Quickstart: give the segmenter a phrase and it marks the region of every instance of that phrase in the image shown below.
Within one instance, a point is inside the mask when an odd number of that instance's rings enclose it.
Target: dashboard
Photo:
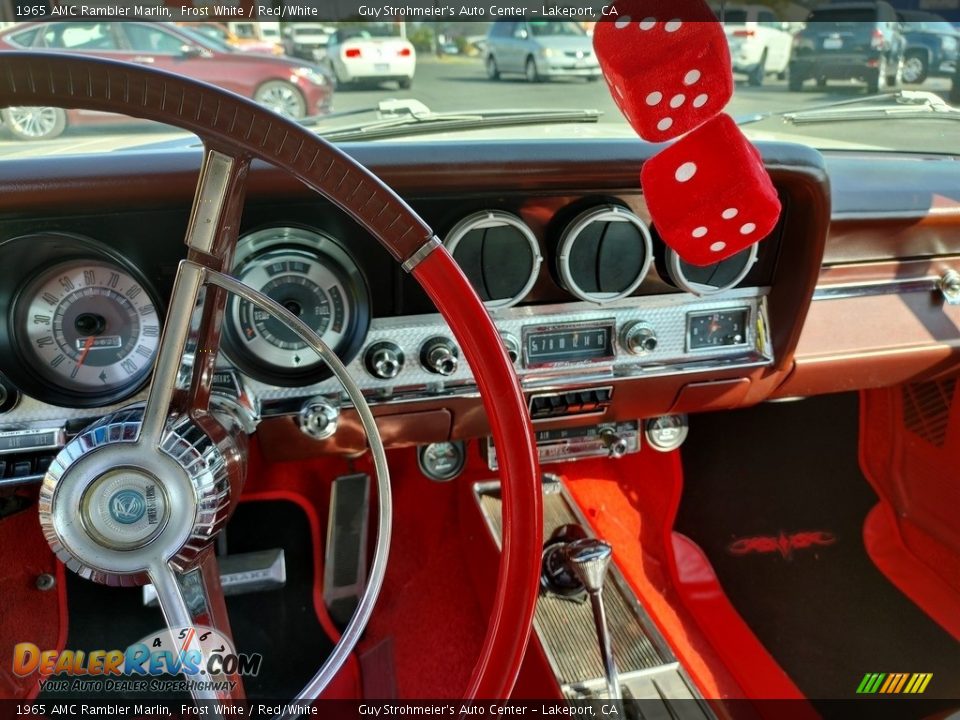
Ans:
[[[578,428],[634,428],[639,420],[755,403],[823,378],[820,365],[808,373],[799,345],[809,311],[818,318],[826,284],[848,289],[871,283],[897,295],[883,280],[883,260],[903,271],[901,259],[890,251],[845,258],[827,244],[831,201],[828,168],[820,154],[804,147],[771,143],[759,145],[784,207],[779,225],[762,243],[718,265],[702,268],[684,264],[659,240],[638,187],[639,167],[655,148],[638,142],[582,141],[431,143],[429,154],[413,142],[344,147],[397,190],[434,229],[490,310],[520,378],[538,433],[575,434]],[[96,164],[82,158],[12,161],[0,168],[0,287],[7,289],[0,301],[0,457],[7,457],[0,482],[38,476],[50,451],[91,420],[114,408],[142,400],[177,264],[186,254],[182,243],[201,154],[187,149],[160,153],[117,153]],[[486,436],[486,420],[470,370],[452,334],[418,286],[371,237],[333,206],[266,165],[253,166],[233,274],[309,323],[340,356],[372,404],[388,445],[411,445]],[[326,366],[277,321],[233,298],[225,314],[219,390],[252,399],[265,436],[284,439],[287,453],[357,452],[364,446],[356,417]],[[838,228],[877,221],[875,208],[837,213]],[[933,247],[921,277],[931,280],[931,257],[938,273],[955,263],[949,252]],[[318,411],[327,429],[313,432]]]

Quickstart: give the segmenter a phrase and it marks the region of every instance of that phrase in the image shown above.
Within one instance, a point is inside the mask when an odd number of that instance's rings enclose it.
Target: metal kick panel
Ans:
[[[540,594],[533,624],[561,686],[574,688],[595,682],[603,684],[604,672],[592,613],[589,602],[580,603],[544,594]],[[606,577],[604,596],[615,656],[621,677],[670,665],[675,662],[666,649],[661,651],[653,643],[644,628],[646,622],[641,616],[642,611],[613,568]],[[544,542],[560,526],[579,522],[561,493],[544,494]],[[481,508],[499,542],[501,534],[501,501],[497,490],[477,493]]]

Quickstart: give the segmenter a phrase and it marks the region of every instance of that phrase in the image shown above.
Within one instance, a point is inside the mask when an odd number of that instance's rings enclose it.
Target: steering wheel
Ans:
[[[308,326],[274,301],[229,276],[243,209],[246,177],[253,158],[274,164],[333,202],[369,231],[424,288],[456,336],[477,381],[498,450],[503,496],[503,549],[491,617],[482,649],[464,694],[466,699],[507,697],[513,687],[530,633],[537,594],[542,530],[539,471],[532,431],[520,386],[495,326],[472,287],[429,227],[392,191],[352,158],[302,127],[228,91],[165,72],[118,62],[59,53],[5,52],[0,77],[0,106],[54,106],[119,113],[172,125],[198,135],[204,143],[204,158],[186,235],[187,256],[178,269],[145,406],[133,407],[106,417],[68,443],[51,465],[39,497],[40,520],[50,545],[67,566],[94,581],[120,586],[154,582],[170,634],[188,631],[182,647],[208,653],[193,630],[207,625],[231,640],[212,542],[229,518],[241,493],[246,467],[246,436],[242,426],[211,405],[211,388],[227,294],[234,293],[282,320],[325,360],[344,385],[365,428],[377,472],[380,501],[378,535],[367,590],[335,650],[296,700],[315,700],[352,651],[370,616],[383,578],[390,534],[390,497],[386,458],[371,410],[337,357]],[[192,689],[195,700],[243,700],[243,683],[233,676],[232,689]],[[146,497],[150,500],[153,522],[111,520],[110,508],[134,511]]]

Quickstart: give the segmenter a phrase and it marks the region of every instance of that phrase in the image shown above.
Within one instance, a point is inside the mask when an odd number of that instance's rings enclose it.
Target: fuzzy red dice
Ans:
[[[723,110],[733,94],[733,79],[728,44],[722,27],[709,7],[701,0],[619,0],[614,4],[617,14],[595,25],[593,44],[596,54],[615,101],[637,133],[647,141],[658,142],[681,136]]]
[[[733,255],[767,236],[777,224],[781,209],[777,194],[759,154],[728,115],[720,114],[646,161],[641,171],[641,181],[647,206],[655,227],[661,238],[687,262],[701,266],[713,264]]]

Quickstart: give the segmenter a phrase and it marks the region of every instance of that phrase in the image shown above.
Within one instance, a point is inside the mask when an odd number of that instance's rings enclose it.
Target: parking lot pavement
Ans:
[[[437,112],[500,109],[587,108],[603,111],[601,122],[623,124],[623,119],[610,96],[605,83],[573,79],[531,84],[518,75],[495,81],[486,79],[481,59],[461,57],[440,58],[420,57],[412,89],[400,90],[393,83],[337,90],[333,105],[336,112],[353,111],[376,107],[378,102],[392,98],[415,98]],[[26,143],[12,139],[5,131],[0,130],[0,158],[100,152],[169,140],[183,135],[158,125],[130,124],[69,129],[56,140]],[[865,90],[855,83],[836,83],[823,90],[810,86],[802,93],[788,92],[786,82],[770,77],[762,87],[749,87],[740,79],[727,112],[739,120],[760,113],[791,111],[862,96]],[[897,137],[884,137],[882,123],[873,123],[867,140],[860,125],[847,123],[845,128],[833,124],[827,132],[821,124],[807,132],[815,146],[818,133],[834,138],[849,136],[850,143],[865,142],[878,146],[900,147]],[[949,90],[949,80],[931,79],[917,89],[932,90],[945,97]],[[956,132],[950,126],[944,132]]]

